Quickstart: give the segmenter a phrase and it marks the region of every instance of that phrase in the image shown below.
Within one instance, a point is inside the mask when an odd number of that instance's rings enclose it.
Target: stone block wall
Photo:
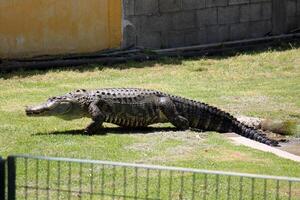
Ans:
[[[286,11],[286,15],[287,19],[286,20],[287,30],[293,30],[300,29],[300,0],[287,0]]]
[[[156,49],[187,46],[229,41],[262,37],[270,35],[276,35],[289,32],[300,27],[300,0],[123,0],[123,46],[128,46],[133,45]]]

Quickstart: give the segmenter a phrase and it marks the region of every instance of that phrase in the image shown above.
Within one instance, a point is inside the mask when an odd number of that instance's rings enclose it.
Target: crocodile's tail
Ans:
[[[188,119],[190,123],[190,127],[198,129],[205,131],[216,131],[221,133],[230,132],[234,132],[240,135],[265,144],[272,146],[278,146],[278,142],[267,137],[263,132],[252,127],[247,126],[228,113],[217,108],[206,104],[195,101],[190,100],[176,97],[178,98],[173,99],[177,109],[179,113]]]
[[[235,119],[234,125],[232,131],[238,134],[243,136],[254,140],[268,145],[271,146],[279,146],[279,145],[278,141],[268,138],[266,136],[263,132],[252,127],[250,127],[242,123]]]

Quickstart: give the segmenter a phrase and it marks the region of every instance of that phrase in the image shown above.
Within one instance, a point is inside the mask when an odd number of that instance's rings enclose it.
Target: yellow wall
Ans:
[[[0,0],[0,58],[12,58],[29,57],[39,55],[53,55],[58,54],[81,53],[93,52],[109,48],[120,47],[121,39],[121,0]]]

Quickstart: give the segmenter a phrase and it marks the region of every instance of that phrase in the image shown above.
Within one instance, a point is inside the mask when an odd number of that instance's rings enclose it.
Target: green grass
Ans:
[[[134,62],[112,66],[104,66],[94,65],[86,67],[82,67],[41,71],[19,71],[0,75],[0,155],[4,157],[13,154],[25,154],[55,156],[142,163],[177,166],[206,169],[300,177],[300,164],[295,162],[278,157],[272,154],[258,151],[247,147],[234,145],[220,134],[214,133],[200,133],[189,131],[175,133],[171,132],[160,132],[145,134],[129,134],[114,133],[113,129],[105,136],[98,135],[90,136],[81,135],[81,131],[89,122],[88,118],[69,122],[54,118],[29,118],[25,116],[24,111],[25,106],[43,102],[50,96],[60,95],[79,88],[89,89],[107,87],[138,87],[155,89],[205,102],[219,107],[236,115],[238,114],[266,118],[293,120],[300,124],[300,48],[295,47],[283,51],[277,50],[270,50],[263,52],[253,52],[227,57],[218,57],[187,59],[165,59],[140,63]]]

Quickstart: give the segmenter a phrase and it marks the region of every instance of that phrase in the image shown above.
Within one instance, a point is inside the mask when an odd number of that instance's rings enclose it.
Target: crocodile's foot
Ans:
[[[189,129],[189,121],[185,118],[181,116],[179,116],[175,118],[173,122],[172,120],[172,122],[176,127],[177,128],[180,130],[185,130]]]
[[[92,122],[91,124],[84,129],[84,134],[87,135],[95,135],[97,134],[104,135],[106,134],[104,130],[103,129],[102,125],[98,125],[98,123],[96,123]]]

